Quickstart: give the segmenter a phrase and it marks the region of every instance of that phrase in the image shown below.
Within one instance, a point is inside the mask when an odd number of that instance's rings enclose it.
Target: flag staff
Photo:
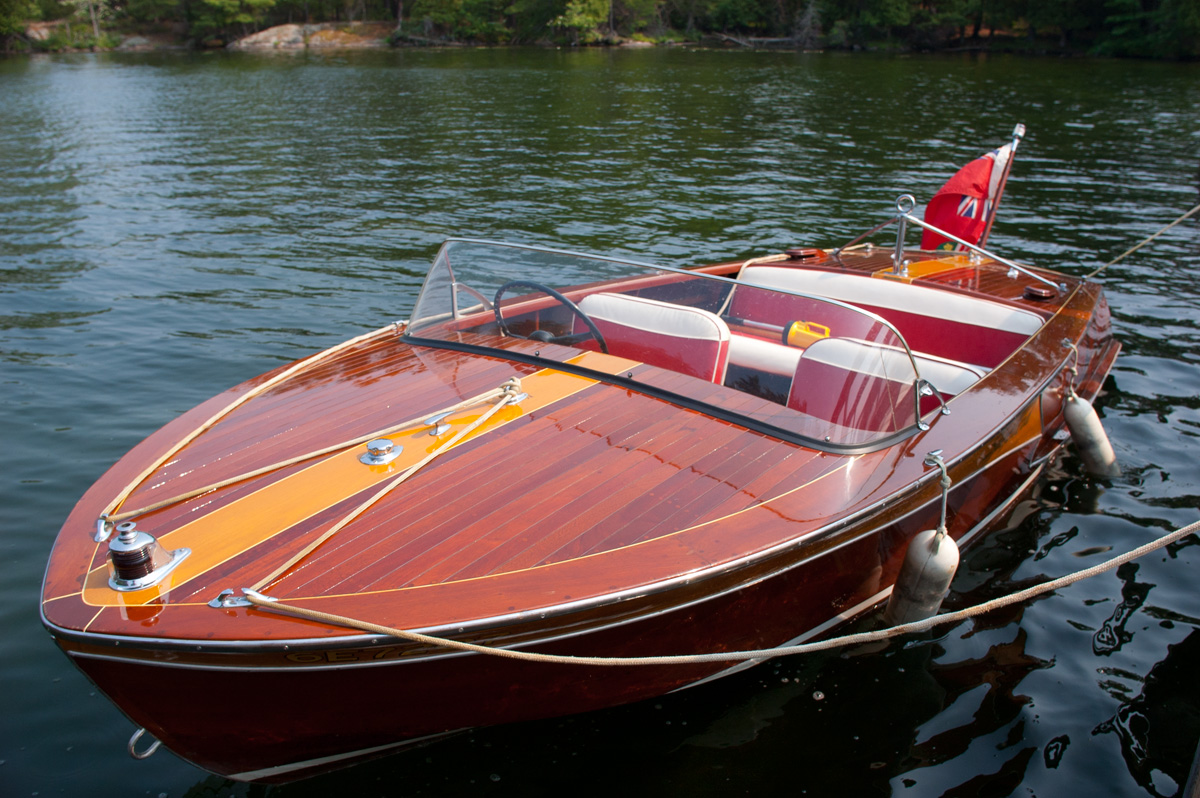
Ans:
[[[982,248],[986,243],[995,220],[1001,198],[1004,191],[1018,146],[1027,131],[1023,123],[1018,123],[1013,130],[1011,149],[994,199],[992,203],[986,227],[978,243]]]

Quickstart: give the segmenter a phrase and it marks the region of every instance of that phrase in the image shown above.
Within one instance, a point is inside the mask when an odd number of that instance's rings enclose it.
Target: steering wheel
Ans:
[[[553,343],[573,345],[589,337],[594,339],[602,352],[609,353],[605,339],[594,321],[572,301],[556,290],[533,281],[515,280],[500,286],[495,295],[493,311],[499,327],[503,335]],[[521,336],[514,333],[509,329],[501,313],[501,298],[507,290],[518,287],[529,288],[546,294],[567,308],[587,326],[588,332],[583,333],[554,336],[543,330],[536,330],[528,336]]]

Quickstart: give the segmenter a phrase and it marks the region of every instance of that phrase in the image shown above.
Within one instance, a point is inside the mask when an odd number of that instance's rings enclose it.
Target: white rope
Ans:
[[[1115,264],[1157,238],[1164,233],[1187,219],[1200,212],[1200,204],[1193,208],[1172,222],[1123,253],[1107,263],[1088,274],[1086,278],[1091,278]]]
[[[383,488],[353,510],[328,530],[257,583],[252,590],[257,591],[270,584],[342,529],[441,454],[450,449],[489,420],[502,409],[517,400],[521,387],[520,380],[514,376],[493,392],[488,393],[498,395],[498,401],[480,416],[437,447],[418,462],[406,469]]]
[[[604,666],[659,665],[680,665],[751,660],[810,653],[885,640],[897,636],[922,632],[934,627],[967,619],[1053,591],[1116,568],[1200,530],[1200,520],[1124,554],[1087,569],[971,607],[922,620],[875,631],[853,634],[810,643],[766,649],[691,655],[639,657],[587,657],[549,655],[491,647],[431,636],[289,605],[250,590],[242,589],[249,603],[261,608],[299,616],[322,622],[439,647],[531,662]]]
[[[449,407],[392,425],[369,434],[280,461],[136,509],[105,516],[106,521],[116,522],[148,513],[273,471],[311,459],[347,449],[374,439],[396,434],[410,428],[418,429],[425,426],[423,419],[455,413],[479,405],[489,403],[504,394],[504,386],[470,398]]]
[[[171,447],[122,490],[108,505],[100,515],[101,521],[114,522],[146,511],[142,510],[113,515],[138,486],[148,478],[163,464],[196,438],[243,404],[291,377],[295,374],[348,348],[393,330],[399,331],[401,324],[397,322],[343,342],[298,362],[237,398]]]

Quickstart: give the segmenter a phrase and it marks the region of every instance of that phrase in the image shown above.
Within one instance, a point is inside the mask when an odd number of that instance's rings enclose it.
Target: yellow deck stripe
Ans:
[[[948,271],[974,267],[967,255],[957,254],[934,260],[916,262],[908,265],[904,275],[897,275],[891,267],[873,272],[871,277],[896,280],[901,282],[910,283],[915,279],[922,278]]]
[[[142,606],[234,557],[359,492],[390,479],[416,463],[460,429],[477,420],[485,408],[458,413],[446,420],[453,428],[437,439],[429,434],[429,427],[390,436],[396,445],[405,447],[399,458],[384,466],[366,466],[357,459],[366,450],[363,444],[320,461],[287,478],[271,484],[158,537],[160,544],[169,550],[187,547],[192,553],[161,583],[145,590],[120,593],[109,588],[107,565],[90,570],[81,595],[84,603],[94,606]],[[593,379],[547,369],[522,378],[522,390],[530,395],[519,404],[503,409],[455,446],[471,441],[530,412],[558,402],[596,383]],[[627,370],[638,363],[598,353],[589,353],[568,361],[611,373]]]

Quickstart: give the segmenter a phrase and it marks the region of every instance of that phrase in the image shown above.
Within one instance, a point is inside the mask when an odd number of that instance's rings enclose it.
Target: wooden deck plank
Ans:
[[[738,447],[746,431],[719,424],[705,434],[678,438],[672,447],[663,450],[659,456],[676,467],[669,475],[641,498],[615,508],[609,516],[570,540],[548,541],[543,547],[532,548],[513,561],[512,566],[521,567],[560,561],[584,554],[614,549],[636,542],[642,537],[639,531],[673,513],[673,499],[676,491],[695,481],[704,479],[704,474],[694,466],[699,459],[717,453],[725,453]]]
[[[469,573],[498,573],[547,562],[545,552],[552,552],[595,525],[611,526],[610,515],[629,502],[652,493],[681,467],[663,457],[662,452],[681,436],[679,425],[672,420],[646,430],[644,419],[639,419],[634,439],[612,439],[612,455],[599,462],[570,499],[559,493],[557,503],[552,495],[542,502],[543,508],[551,511],[534,526],[512,539],[485,561],[474,564],[478,570]]]
[[[626,459],[626,452],[611,445],[605,432],[612,432],[614,428],[602,423],[598,429],[590,429],[583,431],[594,437],[595,443],[588,451],[588,455],[564,467],[560,459],[559,469],[555,475],[511,505],[516,511],[510,512],[501,525],[494,530],[488,540],[494,543],[498,536],[508,537],[520,529],[538,527],[548,530],[554,528],[550,516],[563,505],[566,497],[576,495],[585,490],[592,481],[596,471],[611,463],[620,463]],[[439,551],[430,551],[421,560],[410,563],[408,567],[414,575],[410,581],[414,584],[429,584],[439,582],[444,574],[432,569],[434,559],[438,562],[457,551],[460,543],[448,538]],[[469,526],[463,530],[462,541],[475,542],[480,531],[478,527]],[[624,425],[638,422],[637,417],[631,416],[626,422],[607,418],[603,422]]]
[[[559,489],[547,495],[546,501],[565,501],[559,512],[543,518],[539,523],[517,526],[515,522],[530,510],[528,497],[514,491],[506,505],[497,511],[497,515],[513,517],[513,529],[480,530],[478,541],[471,542],[471,530],[464,530],[463,545],[456,553],[422,576],[422,581],[469,578],[507,569],[508,559],[550,535],[570,534],[565,530],[580,517],[595,518],[605,515],[596,498],[613,491],[612,480],[633,480],[636,475],[663,470],[662,463],[654,456],[661,436],[675,433],[678,427],[675,417],[659,419],[657,423],[648,425],[644,414],[635,411],[624,415],[619,424],[590,430],[609,447],[580,471],[583,486],[572,495],[570,489]],[[565,514],[566,522],[555,516]]]
[[[561,472],[561,463],[552,458],[533,461],[535,466],[519,472],[515,469],[530,462],[527,452],[553,428],[561,445],[560,456],[587,461],[602,445],[593,436],[557,429],[553,420],[545,417],[530,421],[522,430],[510,430],[503,441],[490,441],[491,446],[446,456],[441,468],[416,485],[409,486],[409,495],[398,495],[363,517],[362,532],[345,540],[346,556],[335,558],[336,550],[326,553],[328,571],[344,574],[336,589],[346,589],[352,584],[363,586],[355,589],[377,589],[383,586],[409,582],[422,559],[430,557],[429,551],[460,533],[464,524],[489,518],[497,509],[497,504],[510,494],[517,499]],[[392,525],[397,514],[405,519],[405,533],[397,541]],[[387,558],[372,558],[375,546],[388,545]],[[604,403],[598,398],[587,402],[590,412],[600,412]],[[364,565],[351,572],[350,559],[363,561]],[[366,543],[371,537],[382,538],[371,546]],[[359,553],[365,546],[368,553],[364,560]]]

